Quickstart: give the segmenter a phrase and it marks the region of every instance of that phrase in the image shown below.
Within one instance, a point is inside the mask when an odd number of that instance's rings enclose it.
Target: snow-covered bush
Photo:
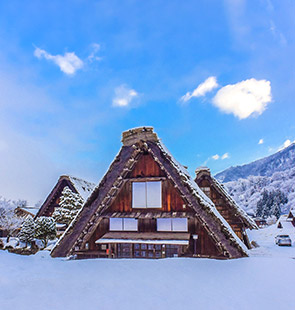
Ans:
[[[80,195],[72,192],[69,187],[66,186],[62,191],[62,195],[60,199],[60,204],[59,202],[60,207],[56,208],[52,216],[54,216],[53,217],[57,223],[69,225],[80,209],[81,209],[84,202]]]
[[[20,241],[25,243],[27,247],[28,242],[30,245],[34,239],[35,235],[35,224],[33,218],[30,216],[29,215],[23,223],[19,234],[18,235]]]
[[[44,248],[46,248],[49,240],[52,240],[56,238],[56,224],[54,219],[50,217],[41,216],[41,217],[36,218],[35,223],[35,238],[42,240],[44,245]]]

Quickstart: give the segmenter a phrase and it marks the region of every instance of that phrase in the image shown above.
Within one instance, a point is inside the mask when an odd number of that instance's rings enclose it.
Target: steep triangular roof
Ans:
[[[213,187],[226,201],[235,213],[242,221],[246,227],[252,229],[256,229],[258,228],[256,224],[253,219],[249,216],[247,214],[234,200],[230,195],[225,188],[223,184],[219,183],[211,174],[209,168],[205,167],[200,167],[196,169],[196,179],[195,179],[197,183],[202,177],[205,177],[210,183]]]
[[[63,175],[59,177],[58,181],[41,206],[36,215],[36,217],[43,215],[43,214],[50,204],[54,202],[55,201],[57,196],[60,195],[64,187],[67,186],[75,193],[78,193],[85,202],[95,187],[96,185],[87,181],[72,176],[64,175]]]
[[[124,178],[132,169],[139,159],[141,153],[149,153],[165,172],[167,176],[175,185],[183,198],[194,211],[202,226],[209,234],[215,242],[216,245],[225,256],[232,258],[247,256],[247,249],[218,211],[213,203],[201,190],[190,176],[186,169],[175,160],[150,127],[143,127],[130,130],[123,133],[123,145],[119,153],[116,157],[105,175],[86,202],[83,207],[69,226],[50,254],[54,257],[67,256],[71,254],[77,246],[79,249],[94,232],[101,220],[100,216],[112,203],[122,187],[124,183]]]

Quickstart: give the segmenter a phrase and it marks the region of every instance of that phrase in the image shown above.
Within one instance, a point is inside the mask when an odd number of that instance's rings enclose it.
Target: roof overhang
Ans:
[[[150,233],[126,232],[109,232],[99,239],[95,241],[96,244],[113,243],[124,243],[133,244],[137,243],[150,244],[166,244],[185,245],[189,245],[190,233]]]

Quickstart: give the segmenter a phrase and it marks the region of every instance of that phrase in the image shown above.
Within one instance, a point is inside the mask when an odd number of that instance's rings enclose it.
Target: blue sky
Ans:
[[[197,166],[206,164],[215,173],[233,165],[242,164],[272,153],[295,139],[294,106],[295,1],[273,1],[269,0],[249,1],[112,1],[11,1],[0,2],[0,183],[1,195],[14,199],[21,198],[27,199],[32,203],[45,198],[60,174],[72,174],[95,182],[99,180],[120,148],[121,132],[133,127],[145,125],[153,126],[163,141],[178,160],[189,167],[191,174]]]

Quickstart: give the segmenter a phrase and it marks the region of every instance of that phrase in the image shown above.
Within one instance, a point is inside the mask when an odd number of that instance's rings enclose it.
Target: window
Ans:
[[[138,221],[137,219],[129,218],[110,218],[109,229],[111,231],[137,231],[138,229]]]
[[[187,218],[159,218],[161,219],[157,219],[157,231],[167,231],[184,232],[188,231],[188,225]]]
[[[160,208],[162,207],[162,203],[161,182],[159,181],[155,181],[153,182],[133,182],[132,185],[132,208]]]
[[[139,258],[161,258],[162,256],[162,246],[159,244],[134,244],[134,256],[132,257]]]
[[[201,187],[202,191],[206,194],[206,197],[207,195],[210,199],[211,193],[210,187]]]

